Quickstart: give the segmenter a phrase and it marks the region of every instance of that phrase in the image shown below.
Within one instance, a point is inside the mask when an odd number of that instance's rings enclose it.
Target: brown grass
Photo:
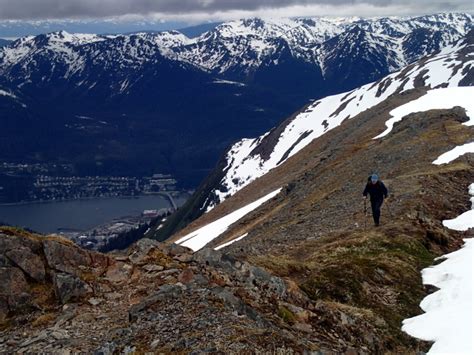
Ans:
[[[57,314],[52,312],[51,312],[40,315],[30,324],[34,327],[40,327],[42,328],[50,325],[56,318]]]
[[[59,243],[71,246],[77,247],[80,248],[75,243],[68,239],[62,236],[54,234],[52,234],[44,237],[44,239],[49,240],[55,241]]]
[[[42,237],[41,236],[41,235],[33,233],[27,231],[17,227],[5,226],[0,226],[0,233],[4,234],[8,236],[20,236],[35,240],[37,240]]]

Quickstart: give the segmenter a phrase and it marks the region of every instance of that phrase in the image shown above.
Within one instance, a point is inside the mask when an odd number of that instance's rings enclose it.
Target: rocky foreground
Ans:
[[[429,344],[418,341],[399,331],[401,318],[419,313],[418,302],[425,295],[418,270],[433,261],[433,251],[446,244],[454,235],[426,233],[423,237],[415,227],[410,232],[392,224],[381,228],[343,234],[306,240],[306,255],[301,252],[301,242],[296,249],[290,246],[286,254],[276,258],[274,252],[255,261],[261,268],[239,258],[207,248],[193,254],[189,249],[144,238],[126,251],[107,255],[84,250],[66,240],[56,236],[43,237],[12,228],[0,226],[0,353],[94,353],[99,354],[156,352],[161,353],[260,353],[300,353],[311,350],[319,354],[415,353],[428,348]]]
[[[330,311],[326,305],[314,303],[292,282],[273,276],[263,269],[234,259],[210,249],[193,254],[188,249],[174,245],[166,245],[145,238],[121,255],[106,255],[83,250],[66,240],[56,237],[42,237],[10,228],[2,228],[0,235],[0,316],[1,323],[0,353],[26,352],[31,353],[74,353],[78,352],[108,354],[120,352],[171,352],[191,350],[198,352],[237,352],[247,351],[298,352],[306,349],[327,351],[347,348],[346,342],[334,333],[334,343],[324,343],[312,335],[315,325],[341,323],[352,329],[358,321],[347,313]],[[365,335],[368,343],[373,336],[368,330]],[[358,331],[364,333],[364,324],[357,324]]]
[[[390,111],[399,105],[398,100],[417,99],[423,92],[416,90],[392,98],[329,132],[289,159],[285,166],[276,168],[195,222],[205,224],[205,219],[236,209],[239,199],[250,199],[263,189],[282,187],[282,192],[237,222],[208,246],[214,247],[247,233],[248,237],[219,251],[207,248],[194,253],[181,246],[144,239],[122,252],[104,254],[83,250],[71,242],[56,236],[41,236],[12,228],[0,226],[0,353],[144,353],[149,352],[180,353],[300,353],[312,351],[318,354],[366,354],[370,353],[415,354],[428,349],[430,345],[416,340],[401,331],[402,320],[422,313],[418,303],[432,290],[423,288],[420,270],[432,264],[435,257],[460,248],[463,238],[473,237],[474,229],[458,232],[445,228],[441,221],[456,217],[470,208],[468,189],[474,178],[472,155],[463,155],[450,164],[434,165],[433,161],[443,153],[472,139],[473,128],[463,124],[468,120],[465,110],[458,108],[413,113],[394,127],[390,136],[380,141],[371,139],[382,131]],[[377,162],[391,195],[384,205],[381,228],[371,227],[362,207],[361,191],[367,178],[367,162]]]
[[[474,159],[467,154],[439,167],[432,162],[447,151],[472,139],[473,128],[463,124],[468,120],[464,109],[434,110],[412,114],[395,126],[390,136],[382,141],[371,139],[384,129],[389,112],[403,100],[418,98],[423,92],[414,90],[391,98],[328,133],[276,168],[195,222],[205,224],[205,219],[233,210],[265,189],[282,187],[282,192],[234,224],[209,246],[213,247],[247,233],[247,237],[218,252],[206,248],[195,253],[176,245],[143,238],[127,250],[106,255],[85,250],[58,236],[40,236],[12,228],[0,227],[0,353],[116,353],[177,352],[248,353],[252,352],[293,353],[312,351],[321,354],[365,354],[369,353],[416,354],[430,346],[401,332],[401,320],[420,314],[419,302],[432,290],[423,288],[420,270],[432,264],[435,257],[460,248],[463,238],[473,237],[474,229],[459,233],[445,228],[441,221],[455,217],[472,207],[467,190],[474,178]],[[384,206],[381,228],[371,227],[362,207],[361,191],[367,178],[367,162],[383,167],[382,173],[391,193]]]

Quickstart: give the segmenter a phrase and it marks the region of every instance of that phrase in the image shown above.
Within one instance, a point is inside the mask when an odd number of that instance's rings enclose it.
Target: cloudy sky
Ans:
[[[0,19],[37,19],[102,18],[118,17],[127,18],[136,17],[159,18],[165,20],[176,20],[187,22],[225,20],[231,18],[253,16],[275,16],[352,15],[368,16],[420,14],[447,11],[474,11],[474,0],[468,0],[0,0]]]
[[[257,16],[261,17],[334,16],[379,16],[402,15],[418,15],[449,11],[474,13],[474,0],[0,0],[0,37],[13,37],[62,29],[78,32],[90,32],[101,33],[134,31],[138,29],[149,29],[160,30],[183,27],[208,22],[217,22],[240,18]],[[63,21],[74,21],[73,25],[69,24],[65,25]],[[54,20],[44,24],[42,20]]]

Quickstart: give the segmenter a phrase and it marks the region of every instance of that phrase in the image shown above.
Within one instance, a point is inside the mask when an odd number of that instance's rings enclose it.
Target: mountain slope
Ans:
[[[362,87],[351,92],[339,94],[316,101],[310,105],[300,114],[275,129],[268,134],[253,140],[245,140],[236,144],[227,155],[226,177],[222,181],[222,190],[214,190],[218,201],[223,201],[226,195],[231,195],[249,183],[282,163],[316,138],[337,126],[344,120],[349,119],[383,101],[394,93],[401,93],[414,88],[426,86],[432,88],[451,86],[468,85],[472,83],[474,57],[472,53],[474,42],[470,35],[465,40],[446,48],[439,53],[410,66],[379,81]]]
[[[472,229],[460,232],[445,228],[442,223],[471,209],[468,189],[474,180],[474,161],[469,149],[474,137],[474,83],[472,74],[474,32],[461,42],[435,56],[426,58],[377,82],[348,93],[330,97],[315,102],[312,108],[285,121],[275,138],[271,132],[252,144],[247,141],[241,143],[246,149],[239,151],[237,145],[232,155],[241,159],[235,166],[247,163],[246,156],[252,165],[245,172],[253,180],[169,240],[198,248],[198,239],[210,237],[209,228],[219,223],[221,232],[206,247],[221,249],[226,254],[262,267],[273,274],[294,281],[324,314],[311,320],[312,330],[307,337],[323,337],[335,345],[341,338],[344,345],[334,351],[343,352],[352,347],[370,352],[386,352],[405,353],[428,350],[428,344],[416,342],[401,331],[402,320],[420,313],[419,302],[426,295],[419,271],[431,264],[436,256],[455,250],[461,246],[465,237],[474,237]],[[389,189],[389,197],[382,208],[382,227],[372,227],[370,216],[364,215],[362,192],[368,175],[377,171]],[[236,221],[225,221],[235,212],[280,188],[281,192]],[[353,326],[361,323],[353,317],[363,314],[362,318],[369,323],[373,337],[369,340]],[[251,173],[259,174],[269,161],[275,162],[271,169],[253,179]],[[346,314],[350,309],[350,318],[331,318],[332,311]],[[317,133],[317,139],[303,134],[312,129]],[[325,330],[325,320],[331,324],[332,333]],[[454,154],[458,147],[466,147],[463,154]],[[452,152],[450,160],[443,159],[447,152]],[[267,145],[254,150],[267,139]]]
[[[5,40],[7,39],[0,38],[0,47],[2,47],[8,45],[10,43],[12,42],[9,40]]]
[[[473,85],[473,36],[471,31],[464,39],[434,55],[425,58],[408,66],[399,72],[394,73],[380,80],[349,92],[327,97],[316,101],[290,117],[268,133],[254,139],[244,139],[234,144],[226,153],[210,176],[212,177],[204,182],[193,197],[181,209],[177,215],[171,218],[155,236],[161,240],[165,239],[205,212],[209,211],[217,205],[260,177],[282,164],[316,138],[320,137],[346,120],[382,102],[392,95],[426,86],[433,88],[437,87]],[[270,193],[270,189],[264,189],[259,196],[263,196],[263,192]],[[275,189],[282,186],[272,186]]]

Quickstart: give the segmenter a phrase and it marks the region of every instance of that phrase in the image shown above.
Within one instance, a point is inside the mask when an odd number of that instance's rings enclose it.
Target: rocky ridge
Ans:
[[[224,219],[230,214],[272,191],[282,188],[280,193],[236,222],[228,225],[219,236],[206,246],[214,248],[227,245],[222,251],[236,258],[264,268],[274,275],[292,280],[315,303],[331,304],[334,309],[342,310],[351,309],[374,327],[373,347],[369,347],[369,352],[396,353],[414,353],[427,350],[428,346],[411,339],[401,331],[401,320],[422,313],[418,305],[422,298],[435,290],[422,287],[420,270],[431,265],[436,257],[458,249],[463,243],[462,239],[473,237],[474,229],[458,232],[445,228],[442,223],[463,213],[471,208],[468,190],[474,178],[474,159],[468,151],[443,164],[435,164],[438,158],[458,147],[471,144],[474,131],[472,124],[471,46],[455,55],[466,60],[465,78],[457,76],[455,86],[462,80],[468,87],[451,87],[442,78],[452,78],[454,73],[437,77],[441,70],[424,71],[423,64],[435,62],[433,57],[407,68],[404,73],[413,70],[428,82],[437,82],[438,89],[420,84],[388,95],[372,106],[356,111],[351,119],[345,119],[344,110],[354,102],[364,106],[364,99],[359,101],[357,91],[335,96],[337,100],[328,112],[343,113],[341,122],[288,157],[283,162],[250,183],[170,239],[175,242],[186,236],[198,236],[203,227]],[[370,215],[365,213],[362,193],[368,174],[378,172],[389,189],[389,197],[382,206],[382,227],[373,227]],[[329,327],[359,350],[362,345],[357,342],[365,337],[338,325]],[[383,136],[393,112],[409,105],[411,109],[396,121],[389,133]],[[393,81],[386,79],[367,86],[383,94]],[[421,102],[434,93],[446,94],[427,106],[410,104]],[[329,126],[331,117],[319,115],[313,118],[317,127],[325,118]],[[454,104],[450,103],[449,94],[456,93],[463,99]],[[292,117],[281,125],[286,128],[296,130]],[[324,99],[315,104],[315,112],[325,103]],[[320,334],[328,329],[314,327],[314,332]],[[262,149],[254,153],[264,157],[268,152]],[[351,102],[338,107],[341,102],[352,98]],[[276,142],[269,139],[270,148]]]
[[[101,353],[159,352],[208,351],[219,353],[240,353],[244,351],[263,351],[296,352],[309,349],[323,351],[351,348],[336,335],[320,335],[315,329],[319,322],[342,322],[358,333],[366,335],[359,345],[369,350],[374,329],[367,321],[352,327],[358,315],[331,309],[329,305],[315,304],[290,280],[273,276],[263,269],[207,248],[194,254],[188,249],[175,245],[166,245],[145,238],[122,254],[104,255],[83,250],[59,237],[39,237],[23,231],[2,227],[0,236],[1,276],[2,282],[0,352]]]

